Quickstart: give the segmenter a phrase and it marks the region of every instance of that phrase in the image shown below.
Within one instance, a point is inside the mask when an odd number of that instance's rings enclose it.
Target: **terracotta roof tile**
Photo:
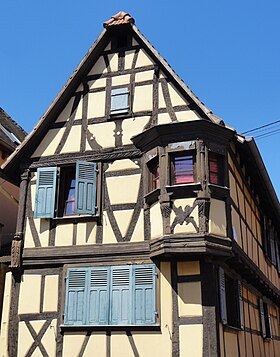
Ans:
[[[108,21],[104,22],[103,26],[106,28],[106,27],[111,26],[120,25],[129,23],[133,23],[133,25],[135,21],[134,20],[129,14],[123,11],[120,11],[120,12],[110,18]]]

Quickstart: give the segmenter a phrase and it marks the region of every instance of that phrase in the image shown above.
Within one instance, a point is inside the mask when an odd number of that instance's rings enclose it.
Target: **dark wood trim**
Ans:
[[[147,65],[149,66],[145,66],[129,69],[128,69],[121,71],[118,70],[118,71],[100,74],[86,76],[86,80],[90,81],[95,80],[102,78],[110,78],[122,75],[135,73],[139,73],[151,70],[154,70],[155,66],[156,65]]]
[[[41,281],[40,296],[40,313],[44,312],[43,311],[44,296],[45,286],[45,275],[42,275],[41,277]]]
[[[111,331],[107,331],[106,334],[106,357],[111,357]]]
[[[164,124],[152,127],[132,138],[134,145],[143,151],[147,151],[157,146],[165,146],[174,142],[201,140],[207,140],[219,143],[225,145],[231,140],[234,134],[232,130],[222,126],[217,125],[207,120],[194,120],[196,121],[179,122],[174,125],[174,123]]]
[[[134,210],[136,206],[136,203],[128,203],[124,204],[112,204],[111,207],[113,211],[128,210]]]
[[[89,87],[87,83],[83,83],[84,88],[82,98],[82,113],[81,130],[81,134],[80,151],[83,152],[86,150],[87,131],[87,127],[88,107],[88,97]]]
[[[72,243],[74,247],[77,243],[77,225],[76,221],[73,225],[73,238],[72,242],[74,243]]]
[[[81,93],[78,93],[75,97],[72,109],[71,110],[71,114],[68,122],[66,122],[65,126],[65,130],[59,143],[55,151],[55,155],[60,154],[61,151],[68,137],[73,124],[74,120],[77,110],[78,106],[82,96]]]
[[[106,178],[108,177],[125,176],[132,175],[141,174],[141,170],[140,168],[136,168],[134,169],[129,169],[119,170],[115,171],[105,172],[105,176]]]
[[[91,336],[91,332],[89,332],[91,331],[87,332],[82,345],[80,352],[79,351],[78,357],[83,357],[84,355],[85,350],[88,344],[89,340]]]
[[[31,190],[31,186],[29,182],[28,188],[26,206],[26,219],[27,219],[29,223],[30,229],[34,244],[35,247],[41,247],[41,243],[40,241],[38,232],[34,222],[34,213],[32,209],[32,203]]]
[[[217,283],[217,275],[215,266],[212,263],[208,263],[203,260],[200,261],[201,277],[201,291],[203,311],[203,357],[217,357],[220,355],[219,342],[219,323],[218,306],[219,302],[218,297],[218,293],[219,289]]]
[[[221,237],[212,235],[207,235],[198,233],[196,234],[174,234],[166,235],[160,238],[152,240],[150,243],[151,250],[150,255],[152,257],[157,257],[161,256],[162,258],[186,255],[197,254],[209,254],[214,256],[227,257],[231,257],[231,239],[225,237]]]
[[[103,325],[96,326],[86,325],[76,326],[60,325],[60,328],[61,332],[83,332],[104,331],[111,333],[109,332],[117,331],[128,332],[128,333],[132,331],[138,332],[151,332],[149,331],[156,332],[161,332],[161,327],[158,325],[149,325],[151,326],[143,325],[129,325],[125,326],[119,325]]]
[[[127,335],[132,349],[134,354],[134,357],[140,357],[132,335],[130,331],[127,331]]]
[[[204,320],[202,316],[195,316],[191,317],[179,317],[178,322],[179,325],[189,325],[204,324]],[[205,338],[203,334],[203,339]],[[210,356],[212,357],[212,355]]]
[[[38,333],[36,333],[36,332],[32,326],[29,321],[25,321],[25,323],[34,341],[28,351],[25,355],[25,357],[31,357],[37,347],[38,347],[43,356],[44,357],[48,357],[48,354],[45,348],[42,343],[42,338],[49,327],[51,323],[51,320],[46,320],[48,321],[45,321],[42,327]]]
[[[57,317],[57,312],[41,312],[39,313],[35,313],[19,314],[18,317],[19,321],[26,321],[24,322],[30,321],[45,320],[49,320],[56,319]]]
[[[33,267],[38,266],[45,266],[47,263],[49,267],[55,266],[59,266],[63,264],[69,264],[74,262],[78,264],[101,262],[107,263],[111,261],[125,261],[128,259],[149,259],[149,242],[146,242],[131,243],[125,242],[118,244],[108,244],[104,245],[100,244],[76,246],[74,250],[72,246],[62,247],[47,247],[36,249],[38,248],[25,248],[23,254],[23,265],[26,266],[32,265]]]
[[[189,275],[183,276],[179,275],[177,278],[178,285],[180,283],[196,282],[200,282],[201,280],[201,275],[199,274],[197,275]]]
[[[128,158],[132,159],[137,158],[141,156],[140,150],[135,149],[134,145],[128,145],[120,148],[114,148],[94,151],[90,150],[83,153],[73,153],[65,154],[53,155],[46,157],[37,158],[32,160],[28,163],[30,169],[36,169],[40,167],[48,167],[58,165],[74,164],[77,160],[82,159],[85,161],[111,161]]]
[[[172,122],[177,122],[177,118],[174,110],[172,104],[170,96],[167,82],[163,79],[161,79],[162,90],[164,99],[168,113]]]

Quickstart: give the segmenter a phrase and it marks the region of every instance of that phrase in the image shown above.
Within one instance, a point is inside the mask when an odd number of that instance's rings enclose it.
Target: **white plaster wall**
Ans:
[[[12,278],[12,274],[13,273],[10,272],[6,273],[5,282],[5,284],[3,302],[2,318],[1,322],[0,339],[0,355],[4,357],[8,356],[8,343],[9,321],[9,314],[11,302],[11,296]]]

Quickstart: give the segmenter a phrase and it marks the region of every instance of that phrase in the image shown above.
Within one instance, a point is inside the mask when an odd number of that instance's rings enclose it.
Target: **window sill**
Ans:
[[[75,215],[71,216],[68,216],[52,218],[51,221],[55,224],[60,224],[75,223],[79,223],[85,222],[96,221],[101,217],[98,215]]]
[[[148,193],[144,196],[145,202],[150,205],[157,201],[158,201],[160,194],[160,189],[158,188]]]
[[[153,325],[97,325],[60,325],[60,328],[61,332],[77,332],[86,331],[84,332],[93,331],[145,331],[160,331],[160,326],[159,324],[155,324]]]
[[[128,112],[122,113],[110,114],[108,120],[123,119],[131,118],[132,116],[132,114],[129,110]]]
[[[225,330],[229,332],[233,332],[237,333],[244,330],[242,329],[244,328],[238,327],[227,325],[223,325],[225,326]]]
[[[172,193],[173,194],[172,197],[177,198],[182,198],[195,197],[197,191],[202,190],[202,188],[201,183],[191,183],[187,184],[182,184],[178,185],[166,186],[166,189],[168,193]]]

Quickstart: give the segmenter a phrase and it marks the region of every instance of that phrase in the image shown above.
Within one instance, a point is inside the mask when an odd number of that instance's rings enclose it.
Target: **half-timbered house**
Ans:
[[[280,294],[279,285],[279,203],[255,143],[228,126],[200,101],[138,30],[131,15],[121,12],[104,24],[105,28],[59,94],[27,138],[3,166],[4,172],[20,184],[21,195],[16,234],[12,246],[12,272],[6,282],[4,309],[7,327],[1,335],[2,356],[58,356],[151,357],[278,356],[280,352],[279,313]]]
[[[12,240],[16,231],[16,225],[18,205],[19,195],[19,190],[17,186],[7,180],[7,177],[0,171],[0,321],[1,323],[2,308],[4,289],[4,285],[6,273],[9,269],[10,261],[10,253]],[[0,166],[23,140],[26,135],[25,131],[0,107]]]

